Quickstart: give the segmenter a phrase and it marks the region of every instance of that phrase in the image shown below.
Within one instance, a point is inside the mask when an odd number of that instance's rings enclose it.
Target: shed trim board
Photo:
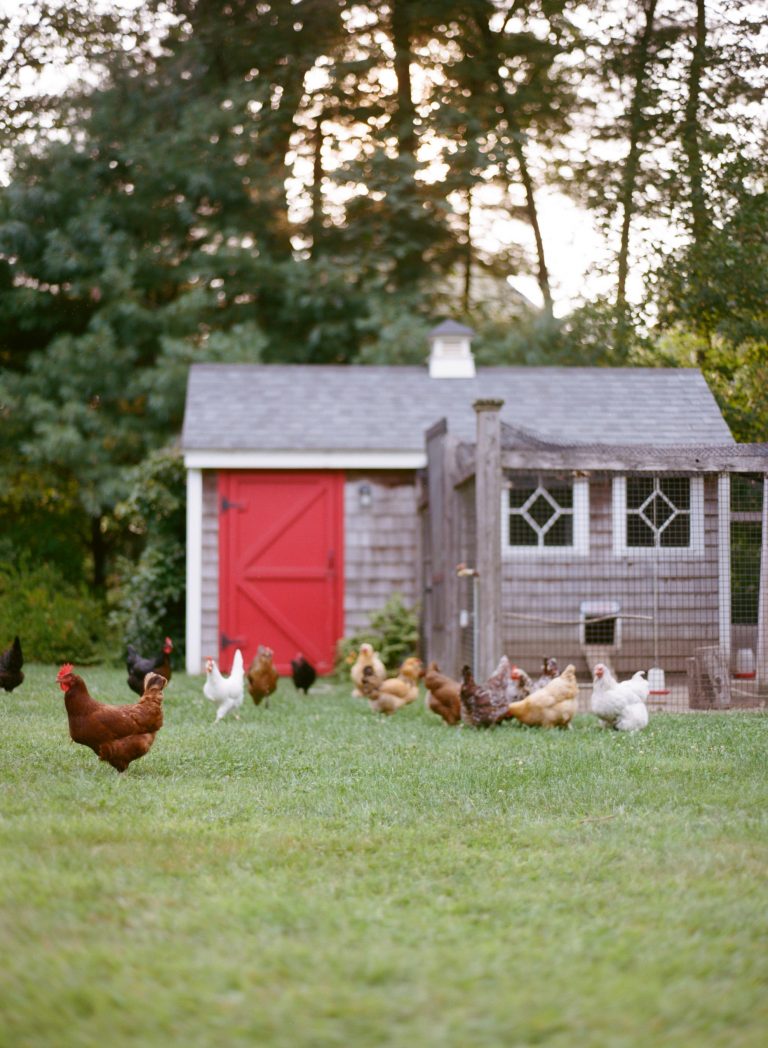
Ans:
[[[184,456],[185,466],[189,469],[240,470],[414,470],[425,467],[427,460],[426,451],[356,451],[334,450],[296,451],[234,451],[213,449],[204,451],[188,451]]]
[[[186,519],[187,525],[186,572],[186,672],[192,674],[199,674],[202,661],[202,548],[203,496],[202,473],[200,469],[188,468],[186,485],[187,499]]]

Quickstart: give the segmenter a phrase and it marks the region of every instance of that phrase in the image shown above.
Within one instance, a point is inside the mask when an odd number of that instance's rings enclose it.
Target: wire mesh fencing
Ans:
[[[588,701],[592,669],[597,662],[606,663],[620,680],[644,669],[650,683],[650,705],[671,710],[714,709],[761,705],[760,683],[766,677],[759,625],[765,633],[765,616],[760,589],[764,492],[762,475],[733,474],[638,473],[508,472],[504,474],[502,506],[502,615],[505,654],[536,677],[544,659],[555,658],[560,668],[573,662]]]

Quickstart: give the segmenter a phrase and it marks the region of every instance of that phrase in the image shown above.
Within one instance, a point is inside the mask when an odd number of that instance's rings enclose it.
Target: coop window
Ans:
[[[763,476],[751,474],[731,476],[730,495],[730,552],[731,574],[731,622],[736,625],[757,625],[759,617],[759,588],[762,542]]]
[[[616,478],[614,485],[614,551],[621,554],[651,552],[684,552],[697,555],[703,553],[703,483],[701,478],[643,475]]]
[[[589,502],[587,480],[568,477],[517,476],[508,478],[502,497],[502,526],[504,549],[507,554],[586,554],[588,550],[588,524]]]

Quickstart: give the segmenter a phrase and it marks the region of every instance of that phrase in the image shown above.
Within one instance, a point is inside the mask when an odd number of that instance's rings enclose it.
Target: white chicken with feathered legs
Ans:
[[[593,690],[591,700],[591,710],[598,716],[602,725],[621,731],[637,731],[646,727],[649,719],[646,703],[649,693],[649,684],[645,677],[645,671],[637,671],[631,679],[619,683],[604,663],[596,663],[593,672]]]
[[[243,657],[241,652],[238,648],[234,655],[231,672],[228,678],[222,675],[214,659],[209,657],[206,661],[206,671],[207,677],[203,692],[206,698],[218,705],[215,722],[219,723],[229,712],[234,711],[235,718],[239,719],[238,709],[242,706],[244,694],[244,672]]]

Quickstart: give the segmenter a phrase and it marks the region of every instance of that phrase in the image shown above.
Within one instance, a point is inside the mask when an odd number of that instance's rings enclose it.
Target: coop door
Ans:
[[[290,661],[300,651],[322,674],[332,670],[336,643],[343,631],[343,475],[339,473],[265,473],[225,472],[219,473],[219,623],[220,659],[225,671],[229,669],[235,649],[241,647],[247,666],[261,643],[273,648],[278,673],[290,674]]]

